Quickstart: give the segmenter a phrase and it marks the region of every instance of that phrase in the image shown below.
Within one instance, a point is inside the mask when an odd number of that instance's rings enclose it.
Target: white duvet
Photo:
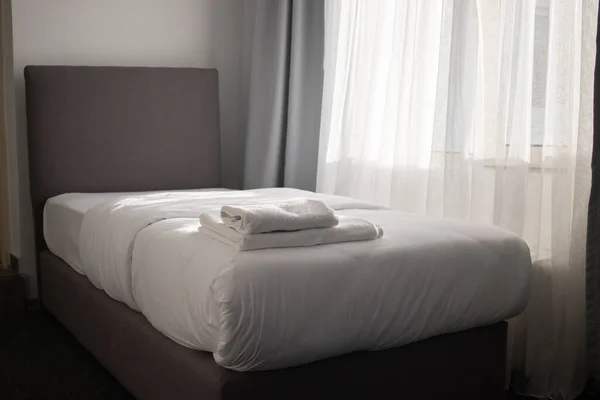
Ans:
[[[404,214],[343,197],[322,195],[290,189],[263,189],[248,191],[196,192],[174,192],[131,196],[95,206],[85,214],[80,233],[80,255],[84,272],[94,284],[116,299],[143,313],[156,328],[175,341],[187,347],[213,352],[218,364],[234,370],[260,370],[282,368],[352,351],[390,348],[436,335],[494,323],[517,315],[525,308],[529,294],[530,257],[528,248],[522,240],[507,231],[490,226]],[[381,226],[385,236],[379,240],[299,248],[272,249],[240,252],[197,231],[200,213],[228,204],[246,204],[294,197],[318,197],[342,215],[359,216]]]

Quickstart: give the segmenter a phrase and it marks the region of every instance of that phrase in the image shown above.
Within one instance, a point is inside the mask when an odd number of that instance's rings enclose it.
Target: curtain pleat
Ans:
[[[249,17],[253,19],[253,35],[249,85],[246,135],[247,139],[244,175],[244,187],[249,189],[264,187],[283,186],[311,190],[315,189],[318,151],[323,71],[323,0],[256,0],[253,7],[248,7]]]

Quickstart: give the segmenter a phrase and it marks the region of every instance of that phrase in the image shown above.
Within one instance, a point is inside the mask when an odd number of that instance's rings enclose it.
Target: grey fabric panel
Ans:
[[[65,192],[101,192],[220,187],[220,147],[218,81],[217,71],[212,69],[120,67],[27,66],[25,70],[30,182],[31,196],[38,248],[43,245],[41,230],[43,204],[48,198]]]
[[[316,186],[316,177],[323,77],[324,25],[324,4],[322,0],[257,0],[255,10],[253,48],[248,105],[245,167],[244,182],[246,188],[283,186],[314,190]]]
[[[96,192],[215,187],[220,185],[220,150],[218,79],[216,70],[199,69],[117,67],[27,66],[25,71],[31,194],[34,205],[43,204],[48,197],[67,192]]]
[[[291,46],[290,78],[289,89],[288,124],[285,159],[284,178],[284,185],[309,190],[316,190],[316,183],[323,82],[324,26],[324,1],[294,1]]]
[[[282,399],[417,399],[504,400],[504,385],[506,330],[506,322],[452,334],[439,336],[397,348],[374,352],[360,352],[332,358],[297,367],[274,371],[242,372],[227,370],[217,365],[210,353],[191,350],[175,343],[154,329],[144,317],[123,304],[112,299],[91,284],[87,278],[75,272],[62,260],[45,250],[41,255],[42,299],[46,308],[138,399],[203,399],[207,400]]]

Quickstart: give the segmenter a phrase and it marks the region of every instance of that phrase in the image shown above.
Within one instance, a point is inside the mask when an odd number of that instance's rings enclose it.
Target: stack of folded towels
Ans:
[[[294,199],[286,202],[224,206],[219,210],[202,214],[200,218],[201,225],[199,231],[226,244],[230,245],[240,251],[288,247],[302,247],[343,242],[379,239],[383,234],[381,227],[361,218],[335,215],[335,211],[321,201],[310,199]]]

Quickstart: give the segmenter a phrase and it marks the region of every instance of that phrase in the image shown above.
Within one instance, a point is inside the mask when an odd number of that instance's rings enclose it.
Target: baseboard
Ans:
[[[19,260],[16,256],[11,253],[10,256],[10,263],[9,267],[12,271],[17,272],[19,271]]]
[[[0,271],[0,316],[6,316],[19,314],[25,311],[25,284],[23,276],[9,270]]]

